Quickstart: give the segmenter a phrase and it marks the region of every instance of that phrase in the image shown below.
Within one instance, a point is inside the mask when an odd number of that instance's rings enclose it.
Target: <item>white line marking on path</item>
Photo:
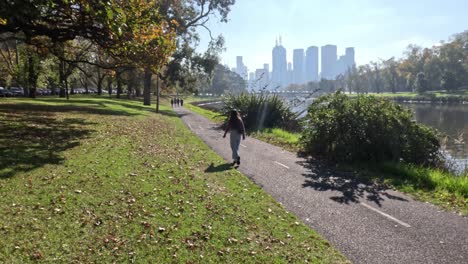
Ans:
[[[388,219],[392,220],[405,227],[411,227],[410,225],[406,223],[401,221],[394,217],[379,210],[365,203],[359,203],[363,206],[378,213],[383,216],[388,218]]]
[[[246,148],[248,147],[242,144],[240,144],[242,147]]]
[[[275,161],[275,163],[287,169],[291,169],[289,167],[279,162]]]

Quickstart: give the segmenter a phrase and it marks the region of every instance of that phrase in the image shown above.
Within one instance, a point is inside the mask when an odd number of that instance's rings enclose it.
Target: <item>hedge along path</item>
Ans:
[[[5,177],[0,178],[0,211],[0,262],[96,262],[219,263],[223,262],[272,263],[302,262],[347,263],[346,259],[317,234],[303,224],[237,170],[209,170],[208,168],[221,168],[224,161],[188,130],[169,108],[163,106],[161,115],[151,113],[137,102],[90,98],[78,98],[70,106],[57,99],[26,100],[10,99],[0,102],[0,137],[7,135],[17,139],[9,143],[2,139],[0,143],[1,154],[14,155],[16,162],[0,171]],[[46,146],[40,142],[51,142],[58,139],[65,142]]]

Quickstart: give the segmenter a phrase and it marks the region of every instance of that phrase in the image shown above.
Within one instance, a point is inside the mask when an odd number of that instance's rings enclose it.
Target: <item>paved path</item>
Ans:
[[[300,218],[305,223],[325,237],[354,263],[468,263],[468,218],[452,213],[440,211],[436,206],[416,201],[401,193],[367,183],[357,182],[350,174],[333,172],[313,161],[308,161],[282,149],[249,137],[241,143],[240,154],[242,158],[239,170]],[[231,163],[231,155],[228,137],[222,139],[222,132],[216,129],[216,125],[207,119],[183,108],[174,108],[188,127],[216,152]]]

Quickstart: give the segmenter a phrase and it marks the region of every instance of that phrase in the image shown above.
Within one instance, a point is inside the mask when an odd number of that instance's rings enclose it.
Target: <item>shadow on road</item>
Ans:
[[[404,198],[387,193],[389,189],[386,185],[376,183],[369,180],[358,178],[351,172],[343,172],[314,159],[309,159],[297,163],[306,168],[307,168],[307,173],[303,174],[306,178],[303,184],[303,188],[312,188],[318,191],[335,191],[340,193],[340,195],[331,197],[329,198],[335,202],[347,204],[360,202],[358,201],[363,198],[370,202],[373,202],[380,207],[384,198],[393,200],[406,201],[409,201]]]
[[[231,163],[227,163],[215,166],[212,162],[209,167],[205,170],[205,172],[210,173],[219,172],[229,170],[233,168],[233,167]]]

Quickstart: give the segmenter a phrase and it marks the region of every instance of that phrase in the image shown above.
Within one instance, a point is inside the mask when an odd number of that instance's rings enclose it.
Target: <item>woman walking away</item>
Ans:
[[[244,141],[245,139],[245,129],[244,124],[242,120],[238,111],[232,110],[230,114],[230,116],[223,138],[225,138],[228,131],[230,131],[230,144],[232,152],[232,156],[233,160],[234,160],[233,165],[237,164],[240,165],[239,147],[241,139],[241,134]]]

